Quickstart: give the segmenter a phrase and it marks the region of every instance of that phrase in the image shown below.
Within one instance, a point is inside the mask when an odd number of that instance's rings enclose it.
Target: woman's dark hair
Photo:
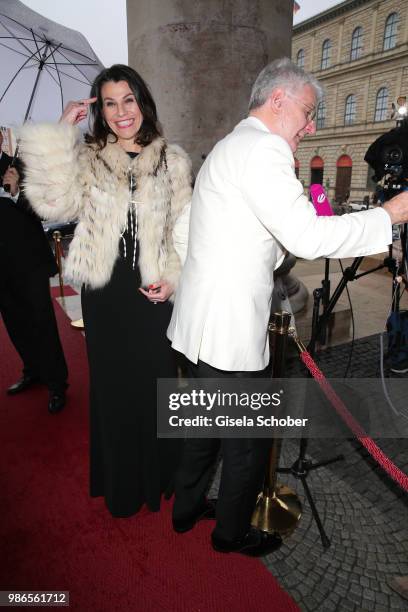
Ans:
[[[90,97],[97,97],[97,102],[91,105],[91,130],[86,139],[89,142],[98,144],[101,149],[106,146],[108,135],[113,133],[105,121],[102,113],[103,103],[101,93],[102,87],[105,83],[110,82],[126,81],[134,95],[140,110],[143,116],[143,121],[136,137],[135,142],[143,146],[150,144],[155,138],[161,135],[161,128],[157,116],[156,106],[151,94],[147,85],[140,75],[133,68],[120,64],[116,64],[102,71],[96,78],[92,85]]]

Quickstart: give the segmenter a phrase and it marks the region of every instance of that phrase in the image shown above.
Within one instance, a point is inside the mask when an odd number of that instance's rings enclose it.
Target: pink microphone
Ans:
[[[333,212],[331,206],[324,189],[321,184],[311,184],[310,187],[310,193],[313,205],[316,211],[317,216],[333,216]]]

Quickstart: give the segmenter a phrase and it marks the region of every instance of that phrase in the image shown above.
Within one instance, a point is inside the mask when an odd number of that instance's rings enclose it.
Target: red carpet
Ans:
[[[0,438],[2,459],[0,467],[0,543],[1,549],[0,590],[70,590],[70,609],[86,612],[100,611],[207,612],[227,610],[289,612],[299,609],[260,561],[235,555],[214,554],[209,545],[210,523],[201,523],[190,533],[181,536],[172,532],[170,524],[171,503],[166,501],[160,514],[144,511],[129,519],[111,519],[102,500],[88,498],[87,364],[84,340],[80,332],[71,328],[63,311],[57,306],[57,317],[70,373],[69,401],[65,410],[57,415],[49,415],[46,409],[47,391],[41,386],[14,397],[5,396],[4,390],[20,376],[20,362],[0,321]]]

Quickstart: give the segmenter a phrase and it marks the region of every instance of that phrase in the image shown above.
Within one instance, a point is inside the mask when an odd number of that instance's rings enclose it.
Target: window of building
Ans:
[[[356,114],[356,106],[355,95],[351,93],[346,99],[345,107],[344,122],[345,125],[349,125],[355,122]]]
[[[347,197],[350,193],[351,184],[352,168],[352,159],[347,155],[343,155],[338,158],[336,165],[337,168],[336,173],[335,196],[336,202],[343,202],[347,200]]]
[[[363,30],[360,26],[355,28],[352,35],[351,44],[350,60],[355,60],[362,56],[363,42]]]
[[[384,87],[378,91],[376,98],[375,112],[374,121],[383,121],[387,119],[388,95],[388,89]]]
[[[305,53],[304,49],[300,49],[297,54],[297,58],[296,62],[298,67],[303,69],[304,68],[305,60]]]
[[[297,178],[299,179],[300,165],[299,160],[296,158],[294,158],[295,164],[295,173]]]
[[[324,167],[324,163],[323,159],[319,156],[314,156],[311,161],[310,166],[311,171],[310,180],[310,184],[323,184]]]
[[[324,100],[321,100],[318,105],[317,107],[316,118],[316,125],[317,129],[319,129],[324,128],[325,124],[326,116],[326,104]]]
[[[330,66],[331,52],[331,43],[330,39],[326,39],[323,43],[322,47],[321,68],[321,69],[325,69],[329,67]]]
[[[385,24],[383,46],[383,50],[391,49],[395,47],[397,42],[397,30],[399,21],[399,17],[398,13],[391,13],[388,17]]]

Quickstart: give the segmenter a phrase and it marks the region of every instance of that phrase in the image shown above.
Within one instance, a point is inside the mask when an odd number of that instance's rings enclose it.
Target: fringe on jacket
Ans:
[[[126,225],[130,195],[129,178],[131,172],[137,185],[132,198],[137,201],[139,253],[139,265],[143,286],[164,279],[176,288],[181,269],[180,259],[174,247],[173,232],[176,222],[191,199],[192,188],[191,161],[180,146],[168,144],[159,136],[132,160],[118,143],[110,142],[103,149],[81,142],[78,128],[63,124],[24,125],[20,134],[20,151],[26,165],[25,192],[32,206],[41,217],[50,221],[78,221],[66,262],[66,274],[73,282],[95,288],[103,287],[110,279],[115,262],[119,254],[119,238]]]

